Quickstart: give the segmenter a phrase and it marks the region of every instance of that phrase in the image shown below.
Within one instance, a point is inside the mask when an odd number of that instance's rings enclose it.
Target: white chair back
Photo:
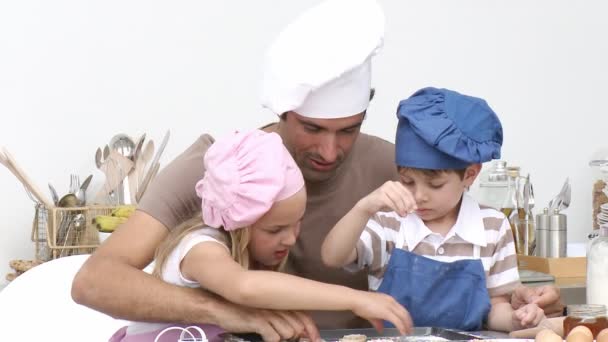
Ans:
[[[99,312],[76,303],[71,299],[71,287],[73,278],[89,255],[75,255],[56,259],[35,267],[21,275],[11,282],[4,290],[0,291],[0,334],[2,341],[107,341],[115,331],[129,323],[128,321],[118,320]]]

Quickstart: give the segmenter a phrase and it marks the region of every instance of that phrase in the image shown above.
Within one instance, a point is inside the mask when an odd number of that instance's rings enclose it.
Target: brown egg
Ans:
[[[581,325],[582,326],[577,326],[572,329],[571,330],[568,335],[570,335],[574,333],[581,333],[586,335],[589,339],[593,340],[593,334],[589,328]]]
[[[554,330],[548,329],[544,329],[537,333],[537,334],[535,338],[535,342],[562,342],[562,338],[553,331]]]
[[[596,337],[596,342],[608,342],[608,328],[606,328],[599,332],[597,336]]]
[[[574,328],[568,335],[566,338],[566,342],[592,342],[593,340],[593,336],[588,334],[587,332],[579,330],[577,331],[576,332]]]

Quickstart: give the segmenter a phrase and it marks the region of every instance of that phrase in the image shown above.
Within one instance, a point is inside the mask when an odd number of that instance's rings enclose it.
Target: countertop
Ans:
[[[391,328],[385,328],[381,334],[374,329],[370,328],[362,329],[344,329],[320,330],[320,334],[322,339],[329,342],[334,342],[339,341],[344,335],[360,334],[372,339],[386,337],[400,337],[398,341],[407,342],[409,338],[414,338],[413,341],[424,340],[424,336],[431,336],[440,337],[452,341],[466,341],[474,339],[504,339],[509,338],[508,334],[503,332],[489,331],[477,331],[471,332],[448,329],[429,327],[415,327],[410,335],[405,336],[401,336],[397,329]],[[224,341],[233,342],[261,342],[261,337],[256,334],[235,334],[225,333],[223,337]]]
[[[524,285],[533,287],[547,285],[554,285],[560,289],[562,301],[565,305],[576,304],[586,304],[586,277],[557,277],[552,281],[529,281],[522,277],[522,282]]]

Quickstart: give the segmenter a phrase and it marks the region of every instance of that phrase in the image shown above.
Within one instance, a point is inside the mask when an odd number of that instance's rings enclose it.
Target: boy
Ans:
[[[481,163],[501,157],[502,129],[499,119],[484,100],[464,95],[446,89],[424,88],[400,103],[397,114],[399,119],[396,140],[396,161],[401,182],[389,181],[361,200],[336,224],[323,243],[322,259],[329,266],[346,268],[350,270],[367,270],[370,289],[392,295],[409,310],[415,326],[435,326],[466,330],[479,330],[485,321],[491,330],[510,331],[537,325],[544,317],[543,311],[534,303],[514,311],[509,303],[511,293],[519,283],[515,250],[508,220],[495,209],[481,207],[466,192],[481,170]]]

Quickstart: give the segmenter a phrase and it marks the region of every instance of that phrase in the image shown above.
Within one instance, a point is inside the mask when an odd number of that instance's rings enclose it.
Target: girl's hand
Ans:
[[[512,317],[514,330],[518,330],[528,328],[535,327],[539,324],[541,320],[545,319],[545,315],[543,310],[538,305],[534,304],[526,304],[513,312]]]
[[[388,181],[380,187],[359,201],[356,206],[370,216],[379,211],[394,211],[403,217],[417,209],[415,198],[409,190],[402,184],[396,181]]]
[[[391,322],[399,331],[402,335],[411,332],[413,324],[410,316],[407,310],[393,298],[391,296],[381,293],[362,291],[357,291],[357,295],[354,297],[354,306],[352,310],[355,314],[367,320],[380,332],[382,332],[383,326],[383,320]]]
[[[321,340],[319,332],[313,320],[307,314],[297,311],[267,310],[241,307],[242,310],[247,310],[246,315],[241,315],[239,321],[241,325],[234,327],[223,324],[225,329],[236,332],[249,332],[254,331],[261,335],[264,341],[275,342],[290,340],[296,340],[300,337],[305,337],[313,342]],[[245,321],[241,317],[248,317]],[[245,325],[245,322],[249,323],[249,326]]]

